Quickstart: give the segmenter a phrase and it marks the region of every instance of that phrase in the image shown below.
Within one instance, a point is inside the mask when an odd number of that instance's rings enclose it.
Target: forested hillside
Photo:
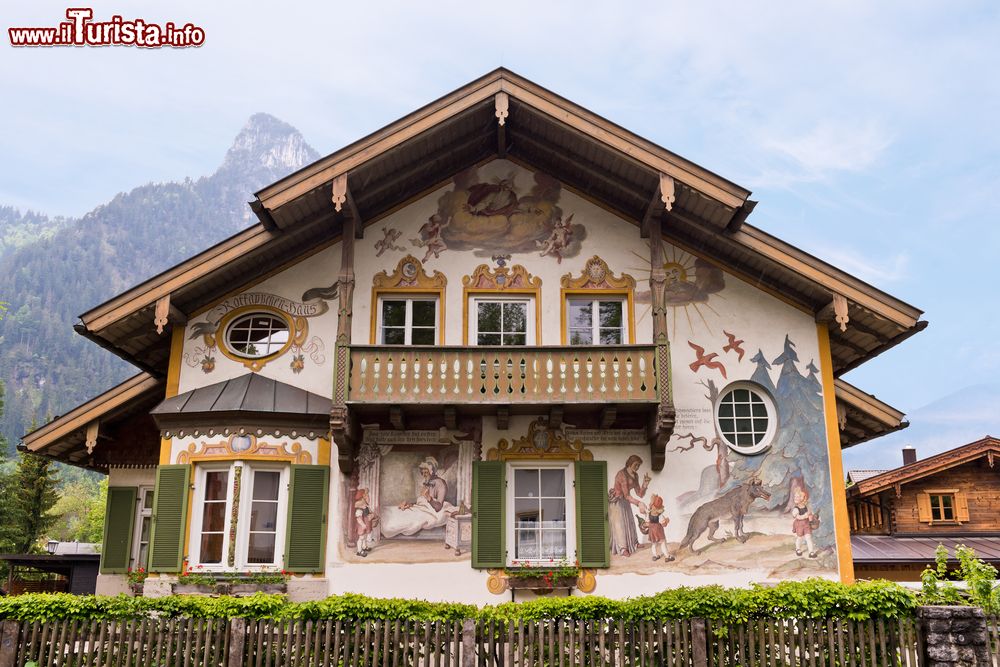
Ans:
[[[7,302],[8,309],[0,323],[0,376],[6,386],[5,409],[0,426],[11,448],[16,444],[36,415],[39,421],[59,414],[138,371],[72,331],[79,314],[102,301],[241,230],[252,222],[248,204],[253,192],[319,157],[294,128],[266,114],[255,114],[243,128],[213,175],[182,182],[149,184],[124,193],[78,219],[51,219],[36,213],[23,214],[11,208],[0,208],[0,301]]]

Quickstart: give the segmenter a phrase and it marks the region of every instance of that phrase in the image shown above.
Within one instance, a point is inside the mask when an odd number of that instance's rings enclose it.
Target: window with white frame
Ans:
[[[508,537],[507,537],[509,565],[529,565],[540,562],[557,561],[575,562],[576,556],[575,519],[575,498],[573,494],[573,469],[570,463],[551,463],[526,462],[510,464],[507,492]]]
[[[754,454],[762,452],[769,447],[775,435],[777,427],[777,414],[773,400],[763,387],[753,382],[736,382],[725,388],[721,393],[716,406],[716,425],[722,438],[733,451],[743,454]]]
[[[229,350],[239,357],[254,359],[264,358],[280,352],[289,342],[290,330],[289,323],[283,318],[268,312],[254,312],[237,317],[227,327],[225,334],[225,342]]]
[[[599,298],[579,297],[572,297],[568,299],[567,318],[568,340],[570,345],[614,345],[627,343],[626,302],[624,298],[606,297]]]
[[[437,297],[419,296],[406,297],[400,296],[382,296],[379,301],[378,340],[380,344],[391,345],[433,345],[438,342],[439,306]]]
[[[134,528],[132,562],[134,568],[146,568],[148,564],[148,551],[150,539],[154,492],[153,487],[139,487]]]
[[[227,462],[219,464],[198,465],[195,486],[195,503],[192,521],[192,546],[189,563],[207,570],[244,569],[273,569],[282,566],[282,549],[284,542],[284,517],[287,512],[288,469],[284,464]],[[240,480],[241,492],[234,512],[233,482],[237,468],[241,468]],[[234,517],[236,522],[235,541],[232,545],[229,538]],[[235,549],[230,560],[230,549]]]
[[[534,300],[530,297],[491,297],[473,297],[471,307],[473,315],[469,320],[470,336],[476,345],[489,346],[522,346],[534,344],[535,321]]]

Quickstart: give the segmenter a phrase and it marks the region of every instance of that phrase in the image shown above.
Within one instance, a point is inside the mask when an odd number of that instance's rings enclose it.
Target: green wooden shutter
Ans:
[[[129,567],[138,489],[134,487],[108,487],[103,543],[100,570],[104,574],[125,573]]]
[[[152,521],[152,531],[149,561],[149,570],[153,572],[179,572],[182,566],[191,474],[191,465],[160,465],[157,470],[156,485]]]
[[[477,568],[501,568],[506,565],[505,528],[506,483],[505,479],[506,463],[498,461],[475,461],[473,465],[473,483],[472,488],[473,504],[472,527],[472,567]]]
[[[608,517],[608,488],[607,465],[605,461],[577,461],[575,467],[576,513],[577,533],[577,557],[582,567],[610,567],[610,541]]]
[[[329,479],[329,467],[317,465],[292,465],[291,468],[284,566],[287,571],[301,573],[322,572],[324,568]]]

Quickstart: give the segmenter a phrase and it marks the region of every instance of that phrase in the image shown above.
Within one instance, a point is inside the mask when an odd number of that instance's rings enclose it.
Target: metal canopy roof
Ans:
[[[263,416],[268,415],[292,418],[301,417],[320,417],[323,424],[328,419],[332,405],[331,399],[309,392],[297,387],[254,373],[248,373],[232,379],[195,389],[166,399],[150,411],[158,424],[168,421],[173,422],[195,415],[209,415],[247,413]]]

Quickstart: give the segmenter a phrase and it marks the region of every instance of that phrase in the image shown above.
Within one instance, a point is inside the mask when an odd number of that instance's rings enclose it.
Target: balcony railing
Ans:
[[[352,346],[348,402],[403,403],[492,403],[531,404],[581,402],[601,403],[658,402],[655,344],[589,347],[448,347]]]

